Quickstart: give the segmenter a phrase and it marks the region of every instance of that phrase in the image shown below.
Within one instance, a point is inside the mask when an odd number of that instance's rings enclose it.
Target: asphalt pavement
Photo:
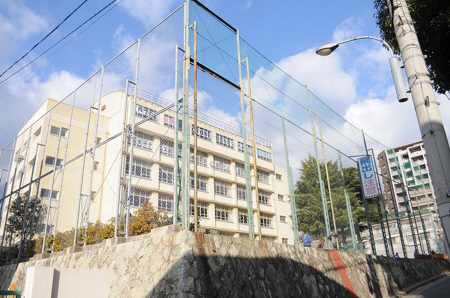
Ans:
[[[406,298],[431,298],[450,297],[450,275],[435,281],[418,288],[406,295],[402,297]]]

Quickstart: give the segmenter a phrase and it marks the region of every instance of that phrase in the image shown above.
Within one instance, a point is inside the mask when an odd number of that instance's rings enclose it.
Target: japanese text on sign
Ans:
[[[379,194],[376,182],[376,178],[373,165],[370,156],[365,157],[358,160],[361,180],[361,182],[364,192],[365,198],[370,198],[377,197]]]

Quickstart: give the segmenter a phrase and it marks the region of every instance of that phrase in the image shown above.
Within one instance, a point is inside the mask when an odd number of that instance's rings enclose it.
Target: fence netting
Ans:
[[[393,256],[394,252],[406,252],[406,246],[425,254],[430,250],[425,235],[432,233],[438,240],[439,226],[435,216],[434,197],[418,198],[429,203],[420,216],[406,210],[390,210],[384,198],[386,180],[377,172],[380,197],[365,200],[362,194],[357,161],[360,157],[371,155],[377,168],[379,153],[388,148],[348,122],[324,103],[334,98],[319,99],[305,82],[298,82],[246,42],[235,29],[194,1],[190,1],[189,28],[184,27],[186,4],[175,11],[100,69],[65,98],[46,101],[18,134],[17,138],[5,146],[0,155],[2,211],[1,216],[1,261],[100,242],[106,238],[131,236],[149,232],[154,227],[180,223],[184,228],[205,233],[300,245],[305,232],[311,236],[314,247]],[[189,40],[190,58],[186,56],[186,36]],[[410,175],[423,179],[419,168]],[[404,242],[398,239],[399,230],[403,231]],[[387,181],[395,188],[395,181]]]

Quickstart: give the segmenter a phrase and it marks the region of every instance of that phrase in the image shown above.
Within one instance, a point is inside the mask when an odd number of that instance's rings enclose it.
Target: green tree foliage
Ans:
[[[28,239],[31,233],[35,231],[40,219],[39,215],[41,214],[42,207],[42,203],[40,199],[35,197],[30,197],[27,207],[27,195],[22,195],[24,196],[19,196],[11,202],[10,210],[8,218],[8,222],[7,231],[12,234],[13,240],[20,239],[23,230],[25,239]],[[36,201],[36,215],[33,219],[34,212],[33,214],[35,201]],[[25,229],[22,228],[25,220]]]
[[[427,63],[431,78],[435,83],[434,87],[437,92],[444,94],[450,90],[450,73],[448,70],[450,67],[450,57],[446,51],[450,46],[450,1],[422,0],[407,0],[409,8],[423,53],[426,57],[426,63]],[[374,0],[374,4],[376,11],[375,16],[380,32],[381,37],[399,54],[399,49],[395,34],[393,27],[393,23],[389,13],[388,1],[384,0]]]
[[[131,218],[130,223],[130,235],[137,235],[149,233],[153,228],[164,226],[172,224],[172,218],[168,216],[166,212],[159,210],[155,209],[151,203],[145,202],[140,209],[139,208]]]
[[[172,224],[172,218],[170,217],[163,211],[155,209],[152,204],[146,202],[131,216],[130,221],[129,235],[134,236],[149,233],[154,228]],[[81,242],[86,241],[86,244],[94,244],[102,242],[105,239],[113,238],[115,230],[115,218],[112,218],[105,224],[99,221],[95,223],[90,223],[86,233],[84,229],[79,230],[80,239],[78,240]],[[74,229],[63,232],[57,232],[55,237],[49,236],[48,244],[47,248],[51,248],[53,241],[53,251],[57,252],[69,247],[73,247]],[[42,236],[40,236],[36,239],[36,243],[34,253],[41,253],[43,240]]]
[[[295,191],[298,217],[299,229],[309,231],[312,235],[325,234],[325,225],[322,201],[316,161],[314,157],[310,156],[301,162],[300,173],[299,179],[296,183],[296,187]],[[349,224],[342,177],[337,161],[328,161],[327,165],[329,174],[331,192],[336,222],[337,233],[343,235],[348,232]],[[362,196],[360,181],[358,174],[358,170],[354,167],[344,168],[344,174],[346,186],[352,208],[353,219],[355,223],[361,223],[366,222],[366,218]],[[320,162],[320,166],[322,178],[324,185],[327,202],[330,201],[324,162]],[[331,229],[334,230],[333,225],[331,208],[331,204],[327,204]],[[378,222],[378,214],[375,207],[371,216],[372,221]],[[373,204],[375,202],[370,202],[369,209]]]

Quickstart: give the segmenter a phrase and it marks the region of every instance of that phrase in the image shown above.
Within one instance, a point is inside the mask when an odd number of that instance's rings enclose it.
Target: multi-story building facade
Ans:
[[[391,149],[385,150],[378,154],[378,158],[379,164],[383,178],[383,184],[386,195],[387,204],[389,213],[394,214],[394,204],[401,214],[409,211],[411,212],[419,208],[435,210],[434,201],[434,192],[427,162],[425,149],[422,141],[411,142]]]
[[[12,162],[8,192],[41,197],[46,207],[52,201],[48,230],[55,228],[62,231],[75,227],[78,213],[78,221],[88,214],[90,222],[100,221],[105,222],[116,216],[124,197],[127,181],[131,178],[131,208],[135,210],[147,201],[157,208],[170,214],[174,213],[174,163],[180,162],[181,142],[177,151],[174,147],[175,114],[173,110],[168,110],[148,120],[136,127],[134,140],[128,133],[121,134],[122,130],[129,128],[134,119],[136,123],[171,103],[163,99],[141,93],[136,100],[136,108],[133,112],[133,96],[127,96],[120,90],[104,96],[87,109],[75,108],[49,99],[28,122],[17,138],[16,145],[16,154]],[[211,233],[227,234],[236,237],[248,237],[249,228],[248,222],[243,142],[239,127],[222,124],[220,120],[204,116],[198,121],[197,170],[197,181],[200,231]],[[255,177],[251,177],[255,228],[257,234],[256,199],[260,200],[261,230],[263,237],[277,242],[293,244],[294,240],[291,215],[287,170],[274,164],[271,142],[256,137],[256,145],[259,198],[255,197]],[[191,201],[194,194],[192,140],[194,119],[190,118],[191,134]],[[133,141],[133,161],[130,167],[130,153]],[[35,179],[48,172],[52,172],[41,179]],[[249,151],[252,155],[253,149],[248,141]],[[41,217],[40,222],[45,224],[46,218]]]

